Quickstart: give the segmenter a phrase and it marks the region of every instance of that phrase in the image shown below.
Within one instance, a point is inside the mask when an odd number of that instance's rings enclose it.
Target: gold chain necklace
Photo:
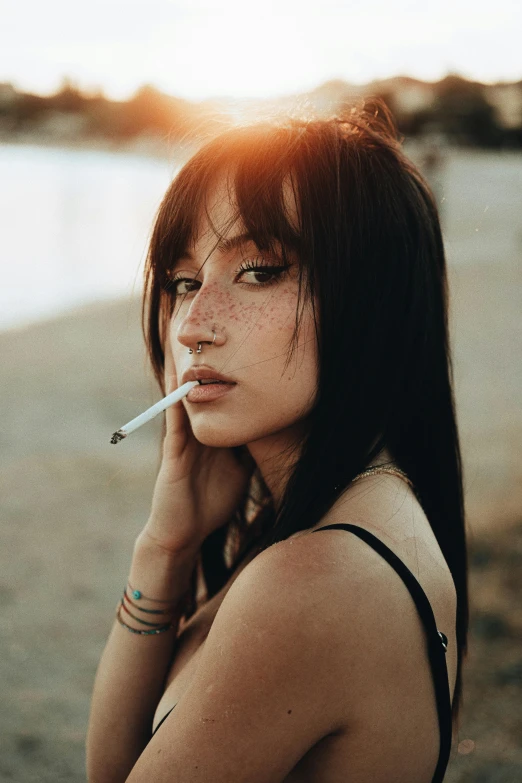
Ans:
[[[381,473],[387,473],[398,476],[406,482],[409,486],[413,488],[413,484],[407,475],[403,471],[396,467],[374,466],[363,471],[356,476],[352,479],[352,483],[363,477],[367,475],[371,475]]]

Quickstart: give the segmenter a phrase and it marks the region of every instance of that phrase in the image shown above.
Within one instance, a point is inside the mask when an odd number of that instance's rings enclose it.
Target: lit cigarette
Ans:
[[[186,396],[193,387],[199,383],[199,381],[189,381],[178,388],[126,424],[113,434],[110,443],[116,444],[128,435],[157,416],[160,413]]]

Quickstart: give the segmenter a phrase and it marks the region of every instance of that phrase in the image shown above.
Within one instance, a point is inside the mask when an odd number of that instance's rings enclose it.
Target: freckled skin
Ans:
[[[303,313],[297,349],[286,371],[284,367],[294,329],[298,296],[297,257],[286,276],[271,285],[264,283],[266,277],[250,272],[237,273],[246,258],[257,264],[280,264],[280,260],[265,253],[263,258],[254,245],[235,249],[224,255],[216,248],[199,270],[217,240],[202,209],[191,262],[183,259],[176,269],[176,274],[200,280],[199,287],[177,300],[170,324],[170,337],[177,376],[192,365],[207,364],[238,382],[232,391],[215,401],[199,404],[183,400],[195,437],[205,445],[220,447],[246,444],[258,465],[293,442],[312,406],[317,386],[317,352],[311,304],[307,303]],[[209,195],[209,210],[213,223],[222,231],[232,217],[235,205],[230,205],[224,176]],[[285,199],[291,220],[297,225],[297,211],[291,188],[285,182]],[[214,345],[203,344],[201,356],[195,353],[197,341],[212,341],[214,327],[217,335]],[[226,232],[227,237],[244,232],[244,226],[237,223]],[[188,353],[189,346],[195,350],[193,354]]]

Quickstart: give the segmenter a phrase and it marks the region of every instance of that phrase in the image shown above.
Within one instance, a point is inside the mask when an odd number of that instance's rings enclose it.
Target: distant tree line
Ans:
[[[164,94],[152,86],[144,85],[127,101],[111,101],[102,94],[85,94],[72,81],[66,80],[54,95],[45,97],[16,91],[8,85],[0,85],[0,138],[10,138],[28,134],[66,138],[103,139],[121,144],[141,137],[152,137],[174,143],[182,139],[210,136],[232,123],[224,103],[195,103]],[[400,92],[406,88],[401,77],[388,80],[388,86],[372,93],[384,99],[395,117],[400,132],[407,137],[421,138],[435,132],[453,144],[492,148],[522,148],[522,123],[505,125],[498,107],[488,100],[485,86],[457,76],[448,76],[435,85],[430,85],[430,99],[412,109],[406,108]],[[342,111],[349,101],[339,96],[335,108]],[[522,118],[522,91],[519,111]],[[322,92],[320,87],[314,92],[316,97]]]
[[[195,135],[213,135],[226,120],[226,116],[201,104],[197,104],[164,94],[152,86],[144,85],[127,101],[113,101],[101,94],[86,94],[69,81],[65,81],[60,89],[52,96],[42,96],[18,92],[7,100],[0,95],[0,137],[28,134],[55,135],[65,137],[78,136],[85,140],[104,139],[123,143],[139,137],[150,136],[173,142]]]
[[[472,146],[487,148],[522,148],[522,83],[513,86],[518,89],[518,102],[515,108],[519,115],[519,125],[506,126],[498,109],[487,97],[484,85],[464,79],[458,76],[448,76],[433,86],[433,98],[429,105],[411,112],[401,110],[398,91],[384,91],[381,95],[395,116],[400,131],[406,136],[416,138],[435,132],[440,134],[455,145]]]

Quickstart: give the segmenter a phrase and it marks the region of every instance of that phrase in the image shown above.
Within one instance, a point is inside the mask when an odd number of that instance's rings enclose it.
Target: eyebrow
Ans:
[[[237,247],[242,246],[249,242],[255,242],[252,236],[248,233],[243,233],[230,238],[221,240],[217,247],[221,253],[226,253]],[[194,260],[193,255],[188,251],[186,251],[179,256],[178,260]]]

